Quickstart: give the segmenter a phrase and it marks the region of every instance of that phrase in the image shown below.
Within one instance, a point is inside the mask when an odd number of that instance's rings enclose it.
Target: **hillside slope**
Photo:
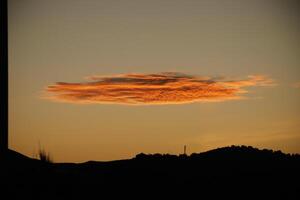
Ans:
[[[12,196],[27,195],[31,197],[47,198],[51,199],[59,197],[80,197],[85,198],[89,196],[109,194],[110,195],[145,193],[152,196],[158,193],[164,193],[168,195],[191,195],[195,193],[212,197],[228,197],[259,198],[292,199],[299,198],[300,184],[296,183],[300,180],[300,155],[285,154],[279,151],[266,150],[260,150],[256,148],[243,146],[231,146],[200,153],[194,153],[189,156],[185,155],[153,154],[138,154],[134,159],[105,162],[91,161],[79,164],[69,163],[46,163],[33,159],[27,158],[17,153],[10,153],[9,159],[1,159],[1,182],[5,183],[2,188]]]

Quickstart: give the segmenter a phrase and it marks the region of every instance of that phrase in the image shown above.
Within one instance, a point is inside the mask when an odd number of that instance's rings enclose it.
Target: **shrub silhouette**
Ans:
[[[46,163],[53,163],[53,161],[50,155],[50,153],[48,153],[43,149],[40,148],[38,154],[39,159],[43,162]]]

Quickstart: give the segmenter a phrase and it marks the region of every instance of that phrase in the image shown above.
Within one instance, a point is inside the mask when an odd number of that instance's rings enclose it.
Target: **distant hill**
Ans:
[[[48,163],[26,157],[16,152],[10,151],[7,156],[1,158],[1,182],[6,184],[1,188],[16,198],[27,196],[48,199],[63,197],[67,198],[78,197],[84,198],[107,193],[111,195],[121,194],[132,195],[140,192],[149,195],[164,193],[168,195],[189,195],[200,194],[204,196],[223,198],[238,196],[245,198],[255,199],[259,197],[267,199],[300,199],[300,156],[296,154],[285,154],[280,151],[274,151],[265,149],[261,150],[248,146],[231,146],[200,153],[194,153],[190,155],[148,154],[139,153],[133,159],[105,162],[91,161],[79,164],[69,163]],[[116,192],[109,193],[112,190]]]

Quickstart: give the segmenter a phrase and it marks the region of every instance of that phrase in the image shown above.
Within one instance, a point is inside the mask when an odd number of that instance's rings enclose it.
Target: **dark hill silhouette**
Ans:
[[[186,196],[193,195],[223,198],[227,197],[243,199],[247,198],[252,199],[299,199],[300,189],[300,154],[285,154],[280,151],[262,150],[248,146],[230,146],[216,149],[201,153],[194,153],[190,155],[148,154],[139,153],[133,159],[104,162],[91,161],[79,164],[69,163],[47,163],[32,159],[10,150],[6,156],[1,158],[1,182],[4,183],[1,188],[11,196],[47,199],[52,199],[60,197],[71,198],[86,198],[96,195],[131,195],[141,193],[147,196],[162,193],[173,196],[182,195]]]

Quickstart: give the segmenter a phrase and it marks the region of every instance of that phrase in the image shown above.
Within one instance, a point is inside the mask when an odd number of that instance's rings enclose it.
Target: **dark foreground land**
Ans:
[[[79,164],[65,163],[48,163],[26,157],[16,152],[9,150],[6,156],[1,156],[0,165],[1,196],[8,195],[8,199],[56,199],[62,197],[66,199],[78,198],[83,199],[107,199],[104,195],[131,197],[136,196],[142,199],[149,197],[157,199],[161,194],[171,197],[185,197],[182,199],[226,199],[230,196],[230,199],[300,199],[300,155],[292,155],[270,150],[259,150],[253,147],[239,146],[232,146],[217,149],[202,153],[185,156],[153,154],[152,155],[138,154],[134,159],[105,162],[91,161]]]

